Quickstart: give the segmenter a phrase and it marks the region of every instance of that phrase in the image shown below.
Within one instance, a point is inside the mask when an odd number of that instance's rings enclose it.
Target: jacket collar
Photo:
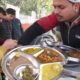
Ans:
[[[73,26],[79,24],[80,24],[80,16],[76,19],[70,24],[67,22],[64,23],[69,26]]]

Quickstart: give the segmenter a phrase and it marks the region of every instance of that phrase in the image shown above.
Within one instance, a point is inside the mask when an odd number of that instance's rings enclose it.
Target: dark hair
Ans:
[[[1,7],[0,8],[0,13],[2,13],[3,15],[7,15],[6,14],[5,10]]]
[[[10,14],[15,15],[15,11],[16,12],[14,9],[10,8],[8,8],[7,10],[6,8],[6,13]]]

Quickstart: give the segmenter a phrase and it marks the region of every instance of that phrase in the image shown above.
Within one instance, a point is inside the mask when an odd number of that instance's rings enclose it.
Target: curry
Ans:
[[[28,54],[32,55],[36,53],[42,49],[40,48],[30,48],[23,50],[23,52]]]
[[[62,62],[63,59],[62,59],[61,55],[57,52],[49,48],[45,49],[47,50],[43,50],[45,51],[43,52],[35,58],[41,63],[45,63],[54,62]]]
[[[80,58],[80,52],[78,51],[71,51],[66,54],[71,57]]]
[[[33,71],[28,65],[22,73],[23,77],[22,75],[23,80],[36,80],[34,78]]]

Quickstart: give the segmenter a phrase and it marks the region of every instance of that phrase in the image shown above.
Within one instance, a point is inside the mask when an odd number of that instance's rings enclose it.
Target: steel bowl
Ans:
[[[36,58],[45,51],[48,49],[46,48],[49,48],[58,54],[59,54],[59,55],[62,59],[61,63],[64,65],[65,63],[66,65],[66,59],[64,55],[58,50],[54,47],[54,48],[49,47],[45,47],[45,48],[39,45],[34,46],[36,45],[32,46],[30,46],[22,47],[21,50],[22,51],[32,48],[36,49],[34,48],[39,48],[41,49],[32,55]],[[50,56],[50,55],[49,54],[49,56]]]
[[[39,69],[38,69],[31,65],[27,64],[23,64],[18,66],[17,66],[14,71],[14,76],[16,79],[17,80],[24,80],[25,75],[29,74],[28,75],[28,76],[25,77],[29,77],[31,74],[34,79],[35,80],[37,79],[39,74],[37,73],[39,73]],[[31,69],[32,73],[30,71]],[[27,72],[26,70],[27,68]],[[28,72],[28,70],[29,70],[29,71]],[[27,80],[27,79],[26,78],[26,80]]]
[[[69,53],[73,53],[73,55],[75,51],[75,55],[77,51],[78,52],[80,53],[80,49],[75,48],[70,46],[64,45],[60,45],[59,47],[62,51],[64,55],[65,55],[67,60],[67,64],[64,66],[71,67],[75,67],[80,65],[80,57],[79,59],[80,56],[76,57],[72,56],[74,55],[70,56]]]
[[[66,64],[66,60],[64,55],[56,49],[54,48],[46,47],[48,48],[45,48],[33,55],[37,60],[39,63],[43,64],[44,63],[48,63],[61,62],[63,65]],[[57,56],[54,55],[57,54]],[[58,58],[59,56],[59,60]],[[42,59],[42,57],[43,57],[43,58]],[[45,60],[45,58],[46,58],[46,59]]]

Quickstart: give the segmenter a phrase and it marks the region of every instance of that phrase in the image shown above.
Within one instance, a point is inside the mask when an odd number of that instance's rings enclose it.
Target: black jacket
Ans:
[[[69,26],[64,23],[60,23],[59,25],[59,29],[62,37],[63,44],[71,46],[76,48],[80,48],[80,24],[79,23],[72,26]]]
[[[30,26],[23,34],[20,39],[19,38],[18,44],[23,45],[28,45],[38,36],[45,32],[47,32],[36,22]]]
[[[0,38],[3,39],[7,39],[12,38],[12,26],[9,24],[11,23],[5,20],[4,19],[1,23],[0,21]]]

